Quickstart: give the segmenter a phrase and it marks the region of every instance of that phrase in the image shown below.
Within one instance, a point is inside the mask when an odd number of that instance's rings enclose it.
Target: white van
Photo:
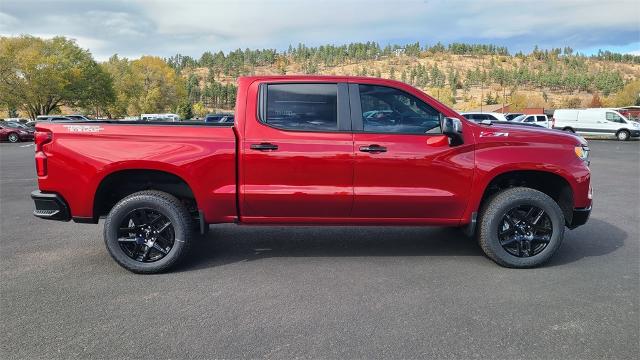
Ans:
[[[614,109],[604,108],[594,108],[590,109],[559,109],[554,111],[553,119],[555,120],[553,128],[577,133],[585,135],[605,135],[614,136],[619,140],[627,140],[633,137],[640,137],[640,124],[629,120]]]
[[[167,113],[163,114],[141,114],[141,115],[140,119],[144,121],[180,121],[180,117],[176,114]]]

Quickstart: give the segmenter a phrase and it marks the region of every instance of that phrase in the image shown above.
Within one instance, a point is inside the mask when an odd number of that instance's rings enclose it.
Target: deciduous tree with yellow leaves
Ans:
[[[94,60],[88,51],[80,48],[74,41],[61,37],[45,39],[25,35],[17,37],[0,37],[0,102],[10,108],[19,108],[28,113],[31,118],[49,113],[60,106],[95,108],[107,107],[115,98],[111,78]]]

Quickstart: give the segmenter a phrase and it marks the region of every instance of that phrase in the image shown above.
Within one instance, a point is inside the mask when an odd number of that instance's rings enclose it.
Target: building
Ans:
[[[633,119],[637,120],[640,119],[640,106],[628,106],[626,107],[622,107],[618,109],[619,112],[630,120]]]

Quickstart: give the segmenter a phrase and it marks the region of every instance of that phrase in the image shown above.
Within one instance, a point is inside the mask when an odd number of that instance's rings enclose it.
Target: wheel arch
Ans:
[[[496,193],[504,189],[514,187],[525,187],[534,189],[542,192],[549,196],[558,204],[562,211],[567,224],[571,223],[573,215],[574,203],[574,190],[569,180],[559,172],[536,169],[532,170],[512,169],[506,169],[487,177],[486,183],[482,188],[481,195],[477,201],[473,211],[478,211],[489,198]]]
[[[143,168],[119,168],[104,175],[98,182],[93,200],[93,222],[97,222],[100,217],[106,215],[117,202],[127,196],[136,192],[146,190],[156,190],[163,191],[172,195],[183,201],[191,213],[197,214],[198,210],[198,201],[195,190],[184,177],[174,172],[165,169]]]

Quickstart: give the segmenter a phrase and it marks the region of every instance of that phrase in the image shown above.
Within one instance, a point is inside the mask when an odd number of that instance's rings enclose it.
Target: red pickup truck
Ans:
[[[587,222],[592,203],[588,146],[582,138],[560,131],[514,124],[490,122],[473,123],[419,90],[401,82],[365,77],[268,76],[239,78],[234,123],[103,121],[37,124],[35,156],[39,190],[32,193],[36,217],[93,224],[104,218],[104,239],[110,255],[126,269],[143,274],[164,271],[185,257],[197,231],[206,232],[210,224],[233,222],[243,224],[382,225],[430,225],[460,227],[476,237],[487,256],[502,266],[525,268],[545,263],[560,246],[565,227],[574,228]]]

